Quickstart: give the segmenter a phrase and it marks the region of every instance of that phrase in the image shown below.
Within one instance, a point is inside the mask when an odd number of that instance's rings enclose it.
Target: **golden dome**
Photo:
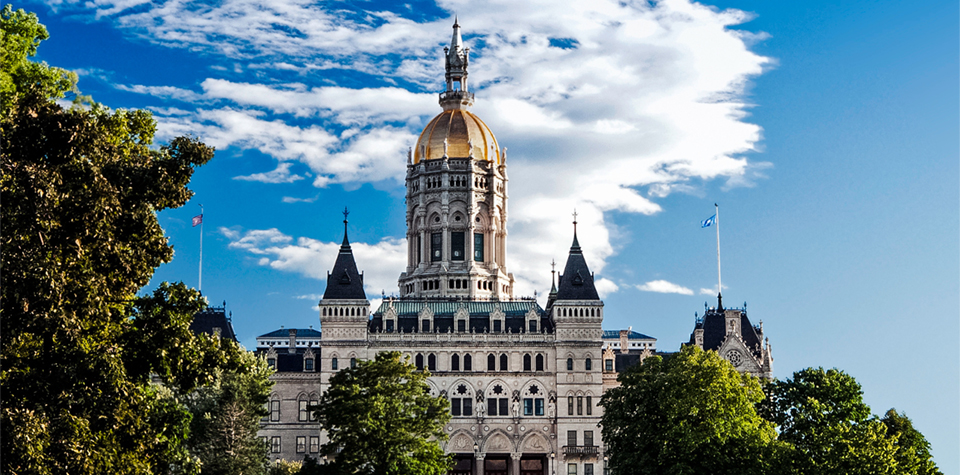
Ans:
[[[421,134],[414,152],[413,162],[418,163],[422,160],[442,159],[446,151],[447,158],[466,158],[471,156],[471,144],[473,158],[477,160],[488,160],[500,165],[501,161],[499,146],[492,132],[486,124],[474,114],[465,109],[455,108],[449,110],[445,110],[430,121]]]

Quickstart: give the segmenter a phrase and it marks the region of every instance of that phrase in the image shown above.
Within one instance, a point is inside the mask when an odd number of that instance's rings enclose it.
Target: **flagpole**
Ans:
[[[198,287],[198,291],[202,294],[202,253],[203,245],[202,247],[203,239],[203,206],[204,205],[200,204],[201,211],[201,215],[200,226],[201,227],[200,234],[200,255],[199,268]]]
[[[715,203],[716,218],[716,228],[717,250],[717,257],[718,279],[718,308],[722,308],[722,291],[721,268],[720,250],[719,213],[719,208],[717,203]]]

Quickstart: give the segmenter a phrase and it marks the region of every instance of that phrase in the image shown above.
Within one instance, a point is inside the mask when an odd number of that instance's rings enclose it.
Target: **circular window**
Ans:
[[[440,218],[439,217],[435,217],[434,220],[434,222],[438,222],[436,223],[440,222]]]

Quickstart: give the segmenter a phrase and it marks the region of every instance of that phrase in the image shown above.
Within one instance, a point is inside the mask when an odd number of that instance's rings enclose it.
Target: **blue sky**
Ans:
[[[453,13],[458,13],[471,54],[471,83],[477,98],[475,109],[509,150],[510,200],[509,261],[522,295],[548,291],[551,258],[563,263],[570,241],[572,208],[580,213],[580,241],[605,294],[607,329],[631,327],[657,338],[660,350],[674,350],[689,337],[695,313],[716,302],[715,234],[698,226],[720,203],[725,302],[746,305],[752,321],[762,320],[772,344],[777,377],[810,366],[838,367],[857,377],[875,414],[893,407],[905,412],[932,443],[937,462],[946,474],[960,474],[960,378],[960,223],[958,11],[957,2],[790,2],[724,1],[707,6],[674,0],[654,4],[622,2],[420,2],[412,3],[275,1],[266,6],[232,0],[209,5],[128,0],[62,1],[16,5],[37,12],[52,34],[40,49],[40,59],[79,72],[81,91],[114,108],[150,108],[158,119],[160,141],[189,132],[218,148],[214,161],[198,170],[190,186],[197,194],[186,207],[159,215],[177,254],[153,279],[197,283],[199,229],[189,226],[201,203],[205,210],[203,291],[215,304],[225,300],[239,338],[250,348],[256,336],[281,327],[319,326],[315,306],[342,235],[341,209],[351,207],[351,237],[371,300],[394,292],[404,261],[403,157],[424,124],[439,111],[435,95],[442,87],[442,48],[449,40]]]

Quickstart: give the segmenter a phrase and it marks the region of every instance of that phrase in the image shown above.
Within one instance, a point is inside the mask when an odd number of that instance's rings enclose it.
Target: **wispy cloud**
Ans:
[[[716,295],[719,293],[716,286],[711,288],[700,288],[699,293],[701,295]],[[726,285],[722,288],[727,289]]]
[[[269,267],[280,271],[300,274],[309,278],[326,280],[326,270],[331,268],[337,257],[341,243],[321,241],[305,237],[295,239],[274,228],[263,230],[244,230],[221,227],[218,231],[230,241],[229,247],[249,253],[258,265]],[[392,292],[396,289],[396,282],[399,272],[406,261],[406,247],[405,240],[388,239],[372,244],[357,242],[350,243],[361,272],[364,272],[364,288],[369,295],[379,295],[381,291]]]
[[[322,298],[322,294],[306,294],[304,295],[300,295],[293,297],[296,299],[307,300],[311,300],[318,301]]]
[[[169,86],[124,85],[118,84],[113,86],[120,90],[141,94],[153,96],[165,99],[173,99],[186,102],[196,102],[202,99],[202,95],[188,89]]]
[[[272,171],[264,173],[259,173],[243,176],[236,176],[232,179],[244,181],[256,181],[266,183],[291,183],[303,179],[303,176],[290,173],[290,168],[293,164],[289,162],[283,162],[278,164],[277,168]]]
[[[636,286],[637,289],[643,291],[661,293],[669,293],[685,295],[692,295],[694,294],[693,290],[665,280],[653,280]]]

